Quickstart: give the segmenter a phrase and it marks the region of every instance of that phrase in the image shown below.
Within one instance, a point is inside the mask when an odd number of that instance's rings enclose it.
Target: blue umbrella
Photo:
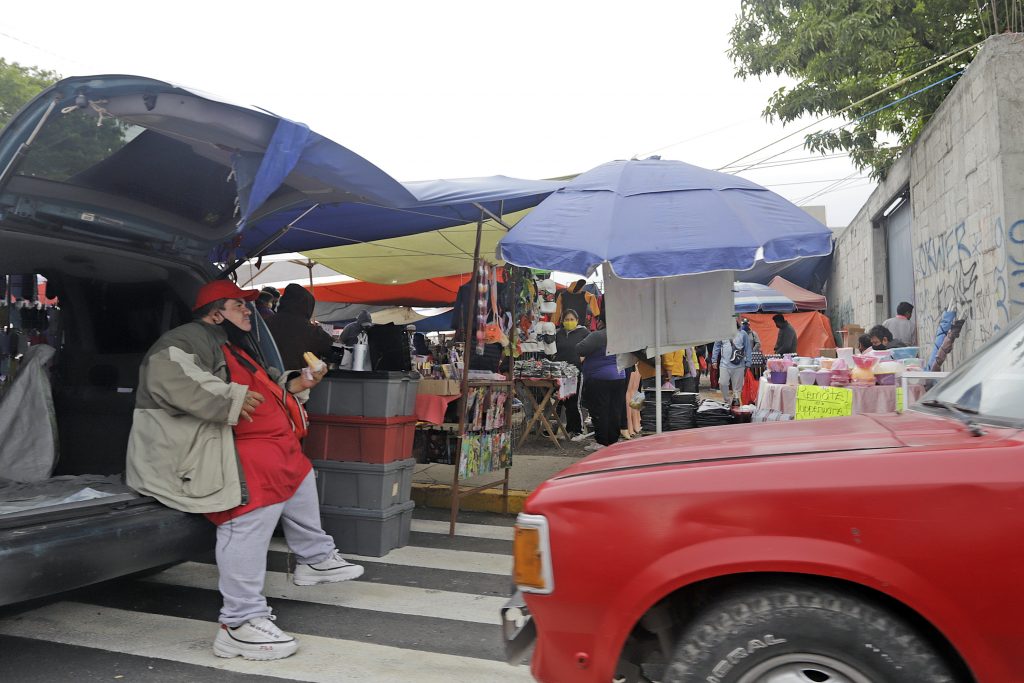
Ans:
[[[771,263],[831,253],[833,236],[827,228],[794,204],[751,181],[680,162],[652,159],[609,162],[580,175],[540,203],[532,212],[520,220],[499,243],[497,256],[515,265],[587,275],[606,262],[618,277],[640,279],[751,269],[759,259]],[[660,352],[665,323],[659,282],[652,287],[654,317],[653,332],[656,377],[660,377]],[[660,383],[657,395],[657,432],[661,432]]]
[[[649,159],[609,162],[580,175],[543,201],[502,239],[498,255],[512,264],[583,274],[589,273],[602,263],[609,262],[615,274],[624,278],[648,278],[730,270],[743,271],[752,268],[759,257],[768,263],[829,254],[832,249],[832,232],[793,203],[749,180],[676,161]]]
[[[759,283],[735,282],[734,289],[735,313],[769,312],[778,313],[793,312],[796,308],[795,302],[774,289]]]
[[[932,350],[926,368],[928,371],[932,370],[935,365],[937,357],[945,339],[951,328],[956,317],[956,311],[952,309],[944,311],[939,321]]]

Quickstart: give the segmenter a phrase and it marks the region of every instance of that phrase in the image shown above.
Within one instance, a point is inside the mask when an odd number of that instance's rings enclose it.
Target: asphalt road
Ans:
[[[409,545],[384,557],[354,559],[367,569],[363,577],[356,582],[308,587],[292,586],[288,572],[289,555],[282,539],[275,539],[269,556],[266,592],[281,628],[300,639],[300,651],[290,658],[267,663],[215,658],[211,648],[220,604],[216,568],[210,559],[184,564],[148,577],[110,582],[41,601],[0,609],[0,680],[20,683],[110,681],[226,683],[287,680],[433,683],[531,681],[527,666],[511,667],[503,659],[498,610],[510,593],[512,517],[462,513],[457,537],[448,537],[445,511],[416,509]]]

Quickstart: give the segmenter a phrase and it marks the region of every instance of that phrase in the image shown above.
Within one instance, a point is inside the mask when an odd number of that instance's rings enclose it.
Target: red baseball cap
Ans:
[[[219,299],[241,299],[247,301],[254,301],[260,293],[255,290],[242,290],[234,283],[228,280],[219,279],[208,283],[201,288],[197,294],[193,309],[195,311],[202,307]]]

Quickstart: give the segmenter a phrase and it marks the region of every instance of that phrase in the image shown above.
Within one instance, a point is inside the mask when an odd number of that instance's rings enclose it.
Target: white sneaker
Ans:
[[[604,448],[604,445],[595,442],[584,447],[583,450],[588,451],[596,451]]]
[[[281,631],[273,622],[275,616],[254,618],[237,627],[230,627],[221,623],[213,646],[214,654],[219,657],[228,658],[240,656],[247,660],[273,660],[285,658],[295,653],[298,648],[298,640]]]
[[[365,572],[362,566],[349,563],[341,557],[340,552],[336,549],[324,560],[315,564],[297,564],[293,576],[293,584],[301,586],[305,586],[346,581],[358,578]]]
[[[593,435],[595,433],[591,431],[587,432],[581,433],[571,437],[571,441],[576,442],[582,441],[587,438]]]

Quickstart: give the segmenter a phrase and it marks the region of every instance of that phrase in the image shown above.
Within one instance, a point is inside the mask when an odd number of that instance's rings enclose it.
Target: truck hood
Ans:
[[[555,480],[605,472],[662,466],[816,453],[889,449],[948,442],[951,438],[964,436],[965,431],[962,425],[950,419],[909,412],[902,415],[860,415],[841,418],[714,427],[680,431],[618,444],[602,449],[556,475]]]
[[[357,201],[395,207],[416,202],[406,188],[364,158],[297,123],[255,108],[232,104],[197,91],[139,76],[108,75],[65,78],[30,101],[0,134],[0,218],[30,229],[79,232],[95,239],[205,254],[214,246],[233,241],[248,223],[288,208],[326,202]]]

